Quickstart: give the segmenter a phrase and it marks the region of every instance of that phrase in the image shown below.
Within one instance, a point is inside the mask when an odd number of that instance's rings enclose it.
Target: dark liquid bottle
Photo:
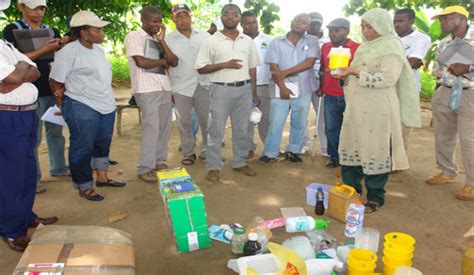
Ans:
[[[321,187],[318,187],[316,194],[316,201],[315,210],[315,214],[319,216],[324,215],[325,210],[324,205],[324,193]]]
[[[244,245],[244,256],[249,256],[254,255],[261,249],[261,245],[258,241],[258,234],[256,233],[252,233],[248,234],[248,240]]]

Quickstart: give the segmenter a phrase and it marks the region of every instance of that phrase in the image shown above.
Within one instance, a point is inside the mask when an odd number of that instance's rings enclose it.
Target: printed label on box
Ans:
[[[198,250],[199,248],[198,236],[196,231],[191,232],[187,233],[188,240],[189,250],[190,251]]]
[[[44,269],[45,271],[28,271],[23,273],[25,275],[61,275],[64,268],[65,263],[33,263],[28,265],[28,269],[33,269],[40,270]],[[50,270],[48,271],[45,270]]]

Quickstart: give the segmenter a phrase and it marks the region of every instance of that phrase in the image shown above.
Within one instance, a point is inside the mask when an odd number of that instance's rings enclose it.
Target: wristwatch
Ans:
[[[474,64],[471,64],[469,68],[469,72],[474,72]]]

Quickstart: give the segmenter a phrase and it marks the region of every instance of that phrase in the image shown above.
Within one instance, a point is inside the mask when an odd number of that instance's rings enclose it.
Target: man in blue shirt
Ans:
[[[285,158],[292,162],[302,162],[302,160],[298,155],[301,151],[303,144],[303,139],[307,122],[312,93],[317,90],[317,83],[312,69],[315,62],[320,56],[320,50],[317,37],[306,34],[311,20],[309,14],[300,14],[295,17],[291,23],[291,31],[284,36],[276,38],[270,43],[266,57],[265,62],[270,64],[270,68],[272,75],[272,81],[269,86],[271,99],[270,118],[270,123],[268,133],[265,142],[264,154],[259,160],[260,164],[265,164],[276,158],[279,153],[282,134],[288,114],[291,108],[291,127],[289,141],[286,147]]]

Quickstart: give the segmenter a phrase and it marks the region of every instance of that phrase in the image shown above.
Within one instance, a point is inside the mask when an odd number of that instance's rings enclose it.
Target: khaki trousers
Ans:
[[[435,91],[432,98],[433,120],[433,125],[435,132],[435,139],[436,161],[441,170],[448,175],[455,176],[458,174],[455,162],[455,148],[459,137],[462,155],[462,161],[464,168],[466,177],[465,181],[467,185],[474,185],[474,89],[463,90],[460,108],[457,112],[452,111],[448,106],[450,100],[451,92],[450,88],[442,86]]]

